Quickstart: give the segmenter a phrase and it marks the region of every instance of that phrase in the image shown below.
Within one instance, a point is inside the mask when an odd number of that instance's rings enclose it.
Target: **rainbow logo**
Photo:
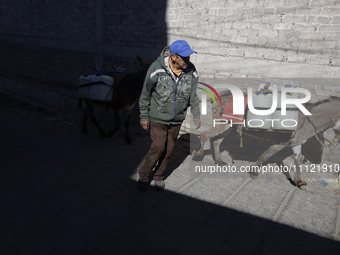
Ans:
[[[211,86],[205,83],[199,82],[198,83],[203,85],[210,89],[210,90],[214,92],[214,93],[217,97],[218,98],[221,105],[222,107],[222,102],[220,97],[215,89]],[[213,100],[216,106],[217,106],[217,104],[215,98],[211,92],[206,89],[199,87],[198,88],[206,92]]]

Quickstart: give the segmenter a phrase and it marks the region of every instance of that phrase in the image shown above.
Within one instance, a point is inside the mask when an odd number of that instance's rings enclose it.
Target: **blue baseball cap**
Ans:
[[[185,40],[178,40],[174,42],[170,45],[170,54],[177,54],[184,57],[187,57],[194,53],[198,53],[197,52],[192,50],[189,45]]]

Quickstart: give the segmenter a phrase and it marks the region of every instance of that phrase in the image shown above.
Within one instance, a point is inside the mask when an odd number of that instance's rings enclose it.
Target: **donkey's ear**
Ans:
[[[147,62],[143,60],[140,56],[137,56],[137,60],[140,66],[144,66],[148,64]]]

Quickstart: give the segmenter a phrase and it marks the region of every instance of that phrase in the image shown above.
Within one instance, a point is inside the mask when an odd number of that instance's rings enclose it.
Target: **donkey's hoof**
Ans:
[[[308,186],[306,185],[302,185],[304,186],[299,186],[300,189],[304,191],[308,191]]]
[[[250,174],[250,178],[256,181],[260,180],[259,179],[258,174]]]
[[[294,181],[296,186],[300,189],[306,191],[308,190],[307,183],[303,181],[299,180],[301,181]]]
[[[227,164],[227,163],[221,160],[222,161],[214,162],[219,166],[226,166]]]
[[[196,161],[202,161],[203,157],[204,156],[199,154],[195,151],[197,150],[194,150],[191,155],[193,160]]]

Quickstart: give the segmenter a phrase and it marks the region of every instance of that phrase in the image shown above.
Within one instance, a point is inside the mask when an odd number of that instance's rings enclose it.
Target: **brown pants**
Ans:
[[[181,125],[167,125],[155,123],[151,122],[151,128],[150,126],[151,138],[152,142],[143,164],[139,170],[139,177],[142,179],[147,180],[151,174],[153,169],[158,161],[157,168],[153,178],[155,180],[164,180],[165,171],[167,164],[175,145],[180,129]]]

